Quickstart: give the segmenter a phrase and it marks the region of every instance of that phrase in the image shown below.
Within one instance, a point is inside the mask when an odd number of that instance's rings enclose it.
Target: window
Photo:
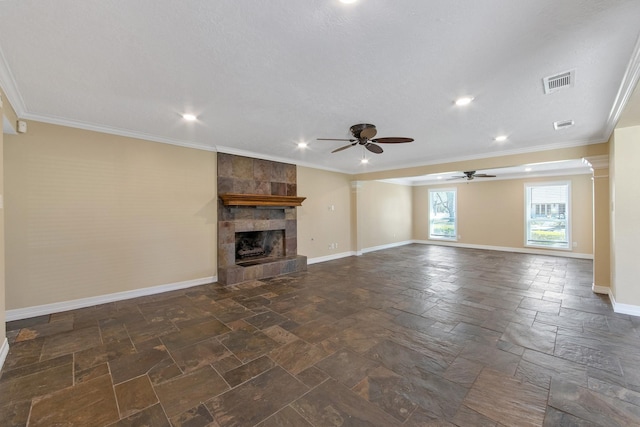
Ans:
[[[456,240],[457,233],[456,226],[456,189],[439,189],[437,190],[429,190],[430,221],[429,224],[429,238],[442,239]]]
[[[526,184],[526,236],[525,245],[530,246],[559,248],[570,249],[569,229],[569,214],[570,186],[568,182],[561,183]]]

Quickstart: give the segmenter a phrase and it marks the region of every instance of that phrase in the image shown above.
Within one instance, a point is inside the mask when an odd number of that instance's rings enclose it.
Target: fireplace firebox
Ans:
[[[279,258],[284,257],[285,251],[285,247],[284,230],[266,230],[264,231],[259,231],[239,232],[235,233],[235,256],[236,264],[241,265],[250,262],[252,263],[257,260]]]

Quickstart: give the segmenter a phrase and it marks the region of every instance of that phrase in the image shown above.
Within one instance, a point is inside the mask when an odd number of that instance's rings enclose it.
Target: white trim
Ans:
[[[609,297],[611,301],[613,308],[614,312],[624,314],[635,316],[640,316],[640,306],[627,304],[618,303],[616,302],[612,292],[609,289]]]
[[[628,64],[617,94],[611,109],[606,123],[606,127],[603,136],[609,138],[619,120],[622,113],[627,105],[632,94],[640,79],[640,36],[639,36],[634,47]]]
[[[3,52],[0,47],[0,86],[4,90],[6,97],[17,115],[19,119],[26,110],[24,101],[19,91],[18,91],[15,79],[11,72]]]
[[[594,283],[592,283],[592,291],[595,293],[599,294],[610,295],[611,291],[611,290],[609,286],[603,286],[597,285]]]
[[[7,356],[9,352],[9,346],[7,338],[5,336],[4,342],[3,342],[1,347],[0,348],[0,370],[1,370],[3,366]]]
[[[539,249],[523,248],[507,247],[483,245],[448,242],[436,240],[413,240],[413,243],[460,247],[463,248],[492,250],[497,251],[521,253],[537,255],[545,255],[562,257],[593,260],[593,254],[549,250]]]
[[[552,150],[556,150],[584,146],[588,145],[606,143],[608,140],[608,136],[606,137],[600,137],[580,139],[557,144],[548,144],[523,148],[492,152],[484,152],[480,154],[465,156],[444,158],[435,160],[406,163],[401,166],[391,167],[371,168],[365,172],[346,172],[358,176],[376,172],[401,171],[405,169],[435,165],[485,159],[491,159],[499,157],[540,152]]]
[[[307,265],[308,265],[330,261],[348,257],[357,255],[355,251],[350,251],[348,252],[344,252],[325,256],[310,258],[307,261]]]
[[[217,151],[215,146],[211,146],[199,143],[163,137],[146,133],[100,125],[96,124],[66,119],[53,116],[46,116],[24,112],[19,118],[62,126],[92,131],[102,133],[138,139],[151,142],[155,142],[206,151]]]
[[[398,242],[382,245],[366,248],[361,249],[361,254],[364,254],[370,252],[397,247],[406,245],[414,243],[413,242],[413,240],[406,240],[408,241],[404,241]]]
[[[217,281],[217,276],[202,278],[149,287],[85,298],[17,309],[6,310],[6,321],[12,321],[76,309],[117,301],[125,300],[138,297],[151,295],[212,283]]]
[[[583,157],[582,160],[588,162],[592,169],[600,169],[609,168],[609,154],[601,155]]]
[[[587,168],[570,168],[572,169],[553,170],[534,172],[523,172],[503,174],[494,178],[490,178],[486,179],[469,181],[465,179],[456,181],[455,184],[473,184],[484,183],[503,180],[528,179],[532,178],[553,177],[567,176],[584,175],[593,173]],[[401,185],[416,186],[427,186],[432,187],[446,184],[441,180],[434,179],[418,181],[411,181],[410,179],[392,178],[393,179],[377,180],[377,181],[393,183],[397,183]],[[441,173],[435,173],[433,174],[428,174],[434,176],[445,175]]]
[[[545,255],[572,258],[593,260],[593,254],[568,252],[562,251],[538,249],[507,247],[483,245],[469,244],[436,240],[409,240],[405,241],[365,248],[360,251],[355,251],[345,252],[338,254],[308,259],[307,265],[329,261],[351,256],[360,256],[366,253],[412,244],[419,244],[448,246],[473,249],[478,249],[539,255]],[[608,287],[597,287],[606,290],[598,293],[607,293]]]

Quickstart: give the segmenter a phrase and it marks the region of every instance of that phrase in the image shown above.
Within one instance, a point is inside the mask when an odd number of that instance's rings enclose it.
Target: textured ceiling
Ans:
[[[474,1],[364,0],[345,6],[336,0],[219,0],[215,1],[119,0],[0,0],[0,83],[20,117],[146,138],[157,141],[261,157],[353,173],[601,142],[606,141],[638,78],[639,1],[501,0]],[[372,163],[361,166],[362,146],[331,154],[342,142],[319,141],[315,138],[347,138],[350,125],[364,122],[376,124],[379,136],[407,136],[416,139],[412,144],[385,145],[383,154],[366,153]],[[545,96],[541,78],[575,68],[575,86]],[[452,104],[461,95],[472,95],[476,100],[463,109]],[[576,125],[556,132],[553,121],[573,119]],[[179,115],[184,112],[196,113],[199,121],[186,124]],[[510,136],[503,144],[492,140],[498,133]],[[298,141],[308,141],[309,149],[297,149]]]

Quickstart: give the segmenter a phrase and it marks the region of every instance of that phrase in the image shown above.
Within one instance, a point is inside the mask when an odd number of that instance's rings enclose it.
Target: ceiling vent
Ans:
[[[557,91],[564,88],[573,87],[575,79],[575,69],[568,71],[551,76],[543,78],[544,91],[546,95]]]
[[[567,120],[563,121],[557,121],[553,123],[554,129],[557,130],[565,129],[570,127],[574,125],[574,121],[572,120]]]

